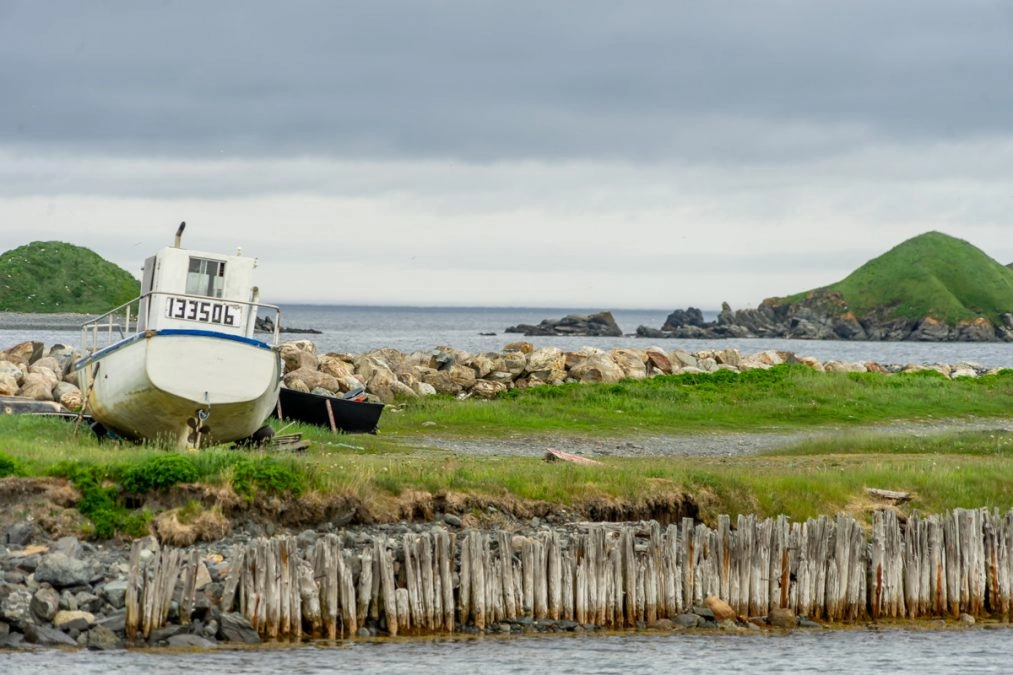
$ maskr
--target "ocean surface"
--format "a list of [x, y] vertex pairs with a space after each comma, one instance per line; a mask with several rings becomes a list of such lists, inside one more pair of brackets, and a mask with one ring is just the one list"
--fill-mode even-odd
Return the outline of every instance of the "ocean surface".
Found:
[[1007, 673], [1013, 670], [1013, 653], [1009, 648], [1013, 630], [1007, 626], [992, 630], [981, 629], [913, 630], [908, 629], [802, 630], [789, 633], [648, 633], [458, 638], [347, 642], [332, 646], [313, 645], [279, 649], [188, 651], [119, 651], [101, 652], [48, 650], [31, 653], [0, 653], [5, 672], [24, 675], [58, 673], [95, 674], [126, 673], [285, 673], [289, 675], [316, 673], [466, 674], [647, 673], [876, 673], [931, 675], [957, 673]]
[[[376, 348], [391, 347], [406, 352], [449, 346], [469, 352], [500, 351], [507, 343], [527, 339], [537, 347], [556, 346], [569, 351], [587, 345], [603, 348], [660, 346], [667, 351], [679, 348], [691, 352], [713, 349], [738, 348], [744, 355], [771, 349], [788, 351], [822, 360], [875, 361], [886, 364], [974, 362], [986, 367], [1013, 367], [1013, 343], [941, 343], [821, 341], [772, 339], [686, 340], [637, 338], [632, 336], [640, 325], [659, 329], [670, 312], [662, 310], [611, 310], [617, 323], [626, 336], [614, 338], [573, 337], [524, 337], [504, 330], [518, 324], [537, 324], [544, 319], [558, 319], [568, 314], [586, 315], [603, 310], [591, 308], [377, 307], [359, 306], [283, 305], [280, 325], [289, 328], [309, 328], [322, 331], [316, 335], [282, 334], [282, 340], [308, 339], [314, 342], [319, 353], [333, 352], [362, 353]], [[88, 318], [81, 315], [43, 315], [0, 313], [0, 349], [25, 340], [40, 340], [48, 346], [57, 343], [78, 347], [81, 343], [80, 324]], [[716, 312], [705, 313], [705, 319], [714, 320]]]

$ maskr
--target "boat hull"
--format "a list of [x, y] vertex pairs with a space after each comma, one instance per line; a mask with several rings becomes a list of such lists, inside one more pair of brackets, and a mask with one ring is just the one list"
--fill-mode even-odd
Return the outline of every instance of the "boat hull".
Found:
[[95, 420], [119, 435], [134, 439], [162, 441], [182, 446], [204, 445], [248, 438], [260, 427], [276, 405], [281, 382], [282, 366], [278, 352], [260, 341], [207, 331], [193, 330], [164, 330], [141, 333], [93, 354], [75, 364], [80, 388], [85, 395], [86, 408]]
[[278, 413], [286, 420], [298, 421], [319, 426], [328, 427], [333, 430], [348, 433], [376, 433], [380, 416], [384, 408], [384, 404], [361, 401], [356, 401], [282, 388], [279, 395]]

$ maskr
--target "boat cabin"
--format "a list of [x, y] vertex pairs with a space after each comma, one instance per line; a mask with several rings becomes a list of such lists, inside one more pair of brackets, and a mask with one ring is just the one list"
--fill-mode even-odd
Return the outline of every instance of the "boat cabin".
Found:
[[175, 247], [166, 247], [144, 262], [141, 295], [137, 320], [137, 331], [174, 329], [211, 331], [250, 338], [254, 333], [259, 290], [253, 283], [253, 271], [256, 265], [256, 259], [239, 255], [225, 255], [202, 252]]

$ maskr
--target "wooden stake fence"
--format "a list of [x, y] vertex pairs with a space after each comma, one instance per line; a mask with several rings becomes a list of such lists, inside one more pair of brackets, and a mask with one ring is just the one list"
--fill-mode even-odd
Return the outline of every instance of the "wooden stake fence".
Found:
[[[663, 528], [656, 522], [629, 524], [587, 523], [565, 530], [545, 529], [533, 537], [472, 530], [456, 535], [441, 529], [390, 539], [381, 535], [363, 547], [338, 534], [325, 535], [301, 551], [292, 537], [260, 539], [231, 551], [230, 570], [221, 592], [221, 611], [240, 611], [264, 638], [292, 640], [354, 636], [361, 627], [372, 626], [391, 635], [453, 632], [464, 624], [479, 629], [523, 617], [539, 621], [569, 621], [617, 629], [636, 627], [688, 611], [712, 594], [725, 600], [740, 616], [762, 616], [781, 606], [811, 618], [839, 622], [870, 619], [993, 615], [1008, 621], [1013, 603], [1013, 509], [1004, 515], [982, 509], [927, 516], [911, 515], [903, 525], [893, 511], [877, 511], [868, 534], [859, 522], [843, 514], [794, 524], [785, 517], [759, 520], [752, 516], [719, 517], [715, 530], [687, 519]], [[166, 621], [173, 597], [180, 601], [181, 623], [190, 620], [198, 556], [166, 548], [142, 561], [140, 542], [131, 551], [131, 574], [126, 597], [127, 637], [147, 636]]]

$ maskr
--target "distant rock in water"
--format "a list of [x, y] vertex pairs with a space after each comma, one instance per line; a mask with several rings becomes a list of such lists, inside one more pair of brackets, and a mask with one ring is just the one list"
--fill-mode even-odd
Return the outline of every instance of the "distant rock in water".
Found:
[[768, 299], [755, 309], [732, 310], [725, 302], [716, 321], [705, 322], [696, 318], [698, 309], [673, 310], [660, 329], [643, 326], [637, 327], [636, 336], [646, 338], [716, 339], [731, 338], [774, 338], [816, 340], [959, 342], [1013, 341], [1013, 313], [1003, 313], [1001, 325], [997, 326], [985, 319], [958, 322], [951, 325], [927, 315], [919, 320], [897, 317], [878, 317], [874, 314], [859, 318], [849, 310], [840, 295], [832, 293], [815, 293], [796, 303], [782, 304]]
[[603, 337], [618, 337], [623, 335], [610, 312], [606, 311], [587, 316], [569, 315], [557, 320], [545, 319], [537, 325], [521, 324], [506, 328], [505, 333], [521, 333], [527, 336], [580, 336]]
[[[255, 320], [255, 327], [257, 331], [266, 332], [274, 332], [274, 320], [269, 316], [259, 317]], [[301, 334], [321, 334], [320, 330], [309, 328], [293, 328], [281, 326], [278, 331], [282, 333]]]

